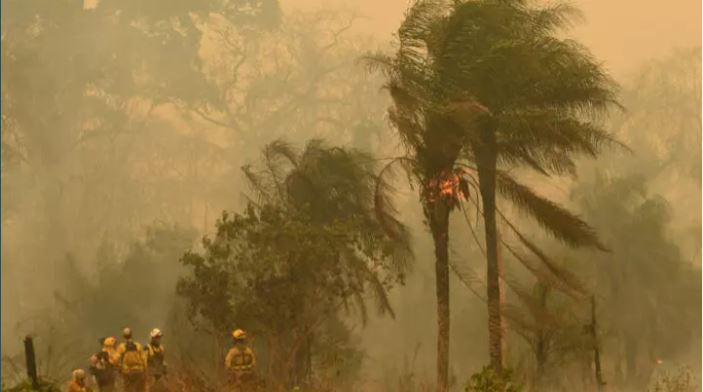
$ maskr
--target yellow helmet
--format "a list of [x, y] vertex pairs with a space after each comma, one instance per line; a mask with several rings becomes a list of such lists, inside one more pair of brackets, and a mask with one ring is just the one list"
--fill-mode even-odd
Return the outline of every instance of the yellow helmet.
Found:
[[240, 329], [235, 329], [232, 334], [233, 338], [238, 340], [245, 339], [246, 339], [246, 332]]
[[114, 346], [116, 342], [116, 338], [111, 336], [104, 339], [103, 344], [106, 347], [112, 347]]

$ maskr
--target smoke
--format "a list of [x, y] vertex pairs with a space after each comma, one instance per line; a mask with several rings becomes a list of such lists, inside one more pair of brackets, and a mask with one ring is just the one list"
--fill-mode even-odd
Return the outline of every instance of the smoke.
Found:
[[[84, 366], [99, 337], [117, 333], [127, 324], [144, 334], [155, 326], [183, 325], [182, 342], [166, 341], [203, 362], [214, 360], [214, 342], [200, 339], [202, 332], [186, 329], [185, 311], [175, 297], [175, 281], [182, 272], [177, 258], [211, 232], [221, 211], [241, 208], [247, 192], [239, 167], [259, 156], [261, 146], [281, 136], [299, 146], [312, 137], [323, 137], [332, 144], [363, 147], [382, 159], [397, 156], [403, 151], [384, 117], [389, 100], [380, 77], [366, 73], [358, 64], [359, 56], [387, 46], [407, 7], [407, 1], [359, 1], [354, 8], [341, 1], [298, 0], [281, 1], [282, 16], [217, 9], [214, 2], [184, 1], [182, 7], [160, 0], [143, 7], [141, 0], [59, 1], [20, 0], [3, 2], [2, 265], [2, 357], [17, 357], [24, 334], [36, 334], [44, 373], [63, 381], [69, 368]], [[606, 120], [612, 131], [634, 152], [612, 151], [596, 161], [583, 161], [577, 179], [557, 179], [549, 184], [531, 181], [541, 192], [594, 219], [593, 225], [611, 240], [647, 244], [647, 230], [630, 232], [627, 240], [597, 213], [618, 195], [605, 196], [590, 207], [579, 195], [596, 193], [597, 187], [626, 182], [633, 199], [622, 202], [623, 217], [632, 218], [647, 200], [662, 200], [670, 215], [651, 220], [662, 227], [666, 260], [699, 276], [701, 264], [700, 99], [700, 4], [689, 1], [666, 5], [631, 0], [616, 2], [579, 2], [586, 20], [570, 34], [590, 48], [622, 84], [621, 98], [627, 110]], [[373, 317], [364, 328], [351, 316], [347, 319], [366, 354], [362, 371], [367, 390], [397, 387], [398, 380], [411, 374], [418, 383], [434, 380], [436, 341], [433, 246], [414, 190], [398, 177], [400, 215], [414, 232], [416, 263], [404, 286], [393, 289], [391, 299], [397, 318]], [[457, 387], [487, 362], [487, 317], [484, 303], [455, 275], [451, 282], [451, 368]], [[484, 260], [462, 215], [454, 214], [450, 241], [452, 262], [481, 279], [485, 276]], [[518, 335], [509, 336], [511, 362], [529, 361], [529, 350]], [[677, 352], [669, 361], [687, 363], [697, 354]], [[617, 343], [608, 343], [604, 357], [620, 355]], [[700, 327], [699, 312], [682, 330]], [[630, 297], [617, 305], [621, 311], [640, 299]], [[689, 343], [683, 334], [669, 344]], [[517, 265], [507, 265], [522, 279]], [[615, 364], [605, 373], [615, 378]], [[685, 280], [660, 283], [683, 285]]]

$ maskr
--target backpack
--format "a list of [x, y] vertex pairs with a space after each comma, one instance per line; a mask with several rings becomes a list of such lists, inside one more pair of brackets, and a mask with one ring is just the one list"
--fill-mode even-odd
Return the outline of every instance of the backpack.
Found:
[[122, 355], [122, 365], [124, 370], [130, 373], [135, 372], [143, 372], [145, 367], [144, 363], [144, 359], [142, 355], [141, 349], [135, 342], [129, 341], [125, 343], [125, 349]]

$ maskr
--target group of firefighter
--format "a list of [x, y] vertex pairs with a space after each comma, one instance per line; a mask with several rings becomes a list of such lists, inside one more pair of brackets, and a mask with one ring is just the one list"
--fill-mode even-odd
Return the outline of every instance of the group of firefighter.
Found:
[[[167, 392], [166, 380], [167, 370], [165, 359], [165, 351], [161, 341], [163, 334], [157, 327], [150, 332], [150, 342], [144, 347], [139, 343], [133, 340], [131, 328], [126, 328], [122, 331], [123, 341], [118, 344], [115, 337], [100, 338], [101, 350], [90, 358], [90, 364], [89, 371], [93, 378], [99, 392], [115, 392], [117, 381], [121, 380], [124, 392]], [[257, 384], [254, 372], [256, 364], [255, 354], [249, 345], [246, 333], [240, 329], [232, 331], [233, 343], [225, 358], [225, 368], [228, 374], [228, 388], [233, 392], [248, 392], [257, 390]], [[75, 369], [72, 374], [72, 378], [66, 392], [91, 392], [87, 382], [87, 373], [82, 369]]]

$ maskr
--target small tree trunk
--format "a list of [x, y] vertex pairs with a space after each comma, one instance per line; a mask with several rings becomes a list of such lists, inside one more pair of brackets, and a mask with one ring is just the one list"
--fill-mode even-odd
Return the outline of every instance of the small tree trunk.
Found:
[[449, 274], [448, 251], [449, 207], [445, 201], [441, 200], [430, 204], [427, 213], [434, 242], [435, 250], [437, 317], [438, 329], [437, 352], [437, 392], [445, 392], [448, 390], [449, 346], [450, 319], [449, 296]]
[[38, 389], [39, 386], [38, 381], [35, 352], [33, 343], [33, 339], [28, 335], [24, 340], [25, 353], [27, 376], [31, 381], [34, 389]]
[[[540, 389], [544, 378], [544, 373], [549, 353], [548, 340], [546, 334], [547, 333], [545, 327], [540, 326], [540, 328], [537, 332], [537, 339], [535, 352], [536, 358], [536, 367], [535, 386]], [[547, 309], [547, 305], [548, 287], [538, 283], [537, 288], [538, 301], [541, 308], [546, 311]]]
[[594, 349], [595, 376], [598, 390], [602, 390], [605, 383], [602, 377], [599, 346], [598, 343], [597, 332], [596, 309], [595, 296], [591, 296], [591, 332], [593, 341]]
[[484, 213], [486, 250], [487, 258], [487, 291], [488, 313], [489, 343], [489, 352], [491, 364], [497, 373], [501, 373], [504, 366], [504, 352], [505, 327], [501, 312], [501, 305], [500, 264], [498, 250], [498, 231], [496, 219], [496, 171], [497, 157], [494, 151], [495, 139], [493, 133], [487, 132], [483, 134], [485, 144], [477, 152], [480, 189]]

